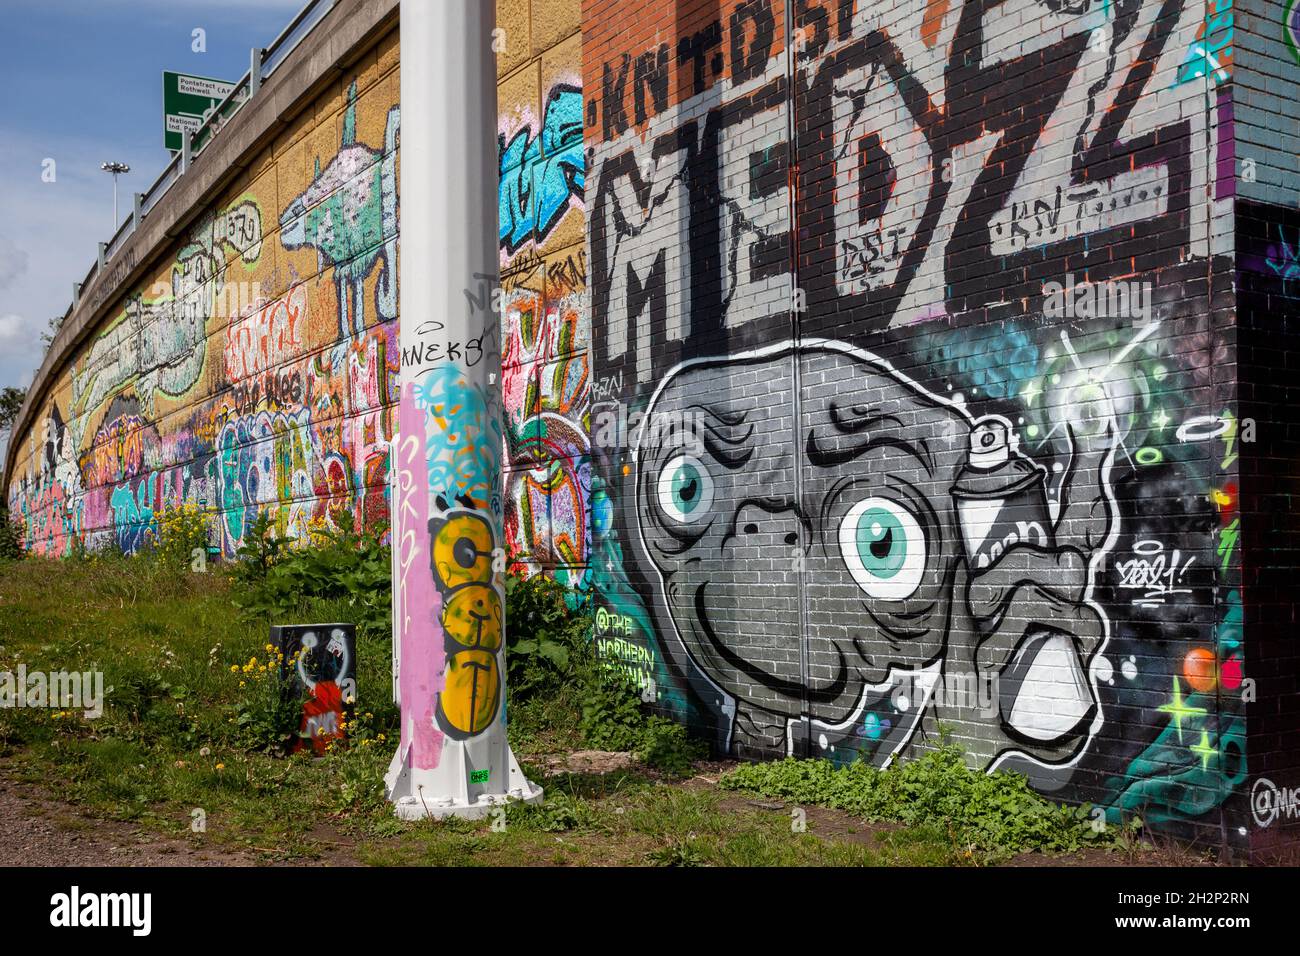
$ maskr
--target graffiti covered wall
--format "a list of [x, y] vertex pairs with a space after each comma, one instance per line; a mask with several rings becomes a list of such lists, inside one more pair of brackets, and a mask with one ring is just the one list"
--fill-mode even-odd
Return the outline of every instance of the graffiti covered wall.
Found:
[[546, 572], [574, 588], [575, 598], [587, 590], [591, 529], [589, 315], [586, 302], [587, 256], [585, 245], [585, 160], [581, 63], [580, 0], [499, 0], [497, 22], [502, 44], [498, 51], [499, 232], [503, 304], [503, 384], [505, 395], [505, 534], [510, 557], [517, 570]]
[[592, 356], [592, 562], [597, 639], [667, 709], [739, 756], [802, 754], [886, 764], [951, 736], [979, 767], [1021, 770], [1037, 789], [1175, 830], [1247, 841], [1244, 701], [1249, 670], [1242, 636], [1232, 284], [1234, 166], [1231, 12], [1193, 1], [909, 0], [704, 0], [658, 4], [584, 0], [582, 44]]
[[237, 549], [260, 512], [267, 512], [281, 536], [304, 537], [315, 526], [359, 528], [387, 517], [387, 444], [393, 433], [397, 392], [397, 139], [399, 130], [397, 32], [392, 30], [299, 115], [165, 255], [160, 266], [121, 298], [64, 367], [22, 443], [8, 485], [8, 508], [23, 522], [30, 551], [61, 556], [82, 542], [91, 547], [112, 543], [129, 552], [142, 547], [160, 510], [186, 501], [212, 511], [211, 542], [230, 556]]
[[[499, 232], [503, 422], [500, 462], [469, 449], [427, 478], [481, 508], [480, 489], [502, 472], [507, 550], [517, 569], [546, 571], [590, 599], [598, 648], [633, 678], [648, 699], [709, 737], [720, 751], [757, 758], [789, 753], [884, 764], [951, 737], [981, 766], [1027, 773], [1034, 786], [1152, 824], [1243, 846], [1261, 822], [1247, 795], [1243, 441], [1265, 404], [1238, 407], [1239, 343], [1233, 281], [1260, 296], [1242, 329], [1259, 342], [1300, 281], [1295, 190], [1272, 118], [1293, 115], [1297, 98], [1233, 71], [1257, 50], [1281, 47], [1285, 17], [1252, 18], [1239, 57], [1231, 4], [1213, 0], [497, 0]], [[295, 537], [324, 521], [359, 527], [385, 516], [399, 371], [445, 359], [468, 362], [451, 344], [401, 353], [397, 317], [397, 33], [390, 34], [248, 167], [155, 271], [116, 306], [62, 374], [20, 449], [7, 500], [38, 553], [66, 554], [76, 541], [139, 548], [161, 507], [184, 500], [214, 511], [214, 535], [233, 554], [261, 509]], [[430, 375], [408, 405], [454, 427], [432, 447], [492, 416], [464, 381]], [[498, 706], [495, 675], [469, 666], [441, 722], [474, 737]], [[454, 508], [434, 523], [447, 542], [466, 539], [485, 552], [470, 512]], [[435, 579], [448, 608], [479, 594], [481, 581]], [[454, 634], [448, 651], [473, 664], [491, 636]], [[1243, 255], [1241, 195], [1257, 200]], [[1251, 770], [1294, 774], [1286, 752]], [[1258, 150], [1259, 179], [1246, 178], [1244, 144]], [[472, 312], [487, 305], [493, 289], [466, 289]]]

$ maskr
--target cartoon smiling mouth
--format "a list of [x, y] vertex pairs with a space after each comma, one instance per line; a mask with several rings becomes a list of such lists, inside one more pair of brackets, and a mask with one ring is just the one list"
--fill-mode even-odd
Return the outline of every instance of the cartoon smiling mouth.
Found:
[[719, 658], [754, 682], [775, 690], [792, 699], [803, 697], [814, 703], [834, 703], [844, 694], [849, 682], [849, 668], [843, 650], [834, 644], [837, 659], [832, 680], [820, 683], [785, 679], [758, 666], [735, 652], [723, 637], [719, 636], [710, 622], [706, 592], [708, 585], [706, 581], [695, 589], [694, 603], [695, 617], [704, 636]]

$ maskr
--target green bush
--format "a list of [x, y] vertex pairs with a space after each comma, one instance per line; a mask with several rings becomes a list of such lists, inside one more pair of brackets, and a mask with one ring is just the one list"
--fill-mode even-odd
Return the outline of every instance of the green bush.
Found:
[[[571, 592], [558, 582], [541, 574], [525, 577], [511, 571], [506, 579], [507, 675], [513, 740], [526, 743], [542, 737], [546, 743], [615, 751], [633, 751], [647, 765], [671, 775], [686, 775], [693, 761], [704, 757], [707, 747], [689, 739], [685, 729], [671, 721], [649, 715], [631, 678], [608, 662], [599, 659], [591, 638], [591, 615], [586, 604], [570, 607]], [[569, 739], [556, 739], [555, 728], [567, 730]]]
[[24, 538], [24, 529], [21, 523], [11, 516], [7, 508], [0, 508], [0, 561], [13, 560], [20, 560], [25, 557]]
[[165, 507], [156, 513], [154, 524], [147, 533], [147, 541], [156, 559], [173, 567], [180, 568], [191, 566], [196, 552], [206, 554], [209, 534], [207, 513], [196, 503], [184, 502], [174, 507]]
[[269, 510], [261, 510], [246, 531], [242, 542], [237, 551], [239, 562], [232, 567], [232, 574], [237, 582], [246, 584], [258, 582], [264, 579], [273, 565], [277, 563], [290, 544], [288, 540], [277, 537], [273, 532], [272, 522]]
[[635, 684], [625, 673], [603, 661], [596, 661], [583, 671], [576, 690], [581, 696], [582, 717], [579, 724], [583, 744], [597, 749], [634, 752], [643, 763], [670, 776], [684, 776], [690, 773], [692, 763], [707, 756], [707, 745], [689, 737], [686, 728], [676, 722], [648, 712]]
[[267, 520], [260, 518], [252, 530], [251, 541], [239, 550], [244, 557], [230, 572], [241, 587], [232, 601], [247, 618], [281, 622], [302, 612], [306, 601], [346, 599], [353, 621], [361, 627], [382, 632], [391, 631], [391, 571], [389, 546], [383, 544], [384, 526], [371, 527], [359, 535], [349, 531], [318, 530], [312, 533], [317, 546], [290, 548], [283, 539], [272, 539]]
[[1025, 776], [1007, 772], [985, 773], [968, 767], [960, 746], [945, 744], [918, 757], [879, 770], [861, 761], [838, 768], [828, 760], [788, 758], [782, 761], [742, 766], [721, 778], [721, 788], [747, 790], [767, 796], [841, 809], [875, 821], [884, 820], [945, 828], [960, 845], [979, 850], [994, 858], [1028, 850], [1073, 851], [1085, 846], [1117, 847], [1142, 825], [1136, 820], [1126, 828], [1101, 826], [1089, 805], [1076, 807], [1053, 803], [1031, 789]]
[[506, 575], [505, 586], [506, 608], [506, 659], [508, 692], [513, 700], [521, 702], [538, 695], [556, 692], [567, 683], [573, 681], [590, 655], [590, 616], [570, 608], [565, 601], [569, 589], [541, 573], [528, 577], [512, 572]]
[[680, 777], [688, 775], [691, 771], [693, 762], [707, 757], [707, 746], [701, 741], [691, 739], [683, 725], [657, 716], [651, 716], [644, 727], [637, 747], [637, 755], [646, 764], [668, 775]]
[[599, 663], [583, 672], [583, 678], [576, 689], [580, 693], [582, 715], [580, 727], [584, 744], [597, 749], [613, 751], [633, 751], [639, 746], [648, 718], [644, 713], [634, 684], [623, 673]]
[[280, 676], [282, 653], [270, 643], [263, 648], [266, 657], [255, 654], [243, 665], [231, 665], [231, 672], [239, 675], [239, 698], [230, 710], [237, 742], [249, 749], [279, 751], [285, 750], [299, 731], [303, 702], [302, 695], [292, 693]]

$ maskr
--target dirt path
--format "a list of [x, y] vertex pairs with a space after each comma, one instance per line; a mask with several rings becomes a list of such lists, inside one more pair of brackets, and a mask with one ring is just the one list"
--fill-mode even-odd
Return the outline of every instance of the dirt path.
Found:
[[81, 813], [75, 806], [53, 798], [40, 787], [14, 779], [0, 763], [0, 866], [116, 866], [139, 867], [201, 866], [256, 866], [258, 859], [240, 851], [197, 842], [165, 837], [123, 822], [100, 819]]

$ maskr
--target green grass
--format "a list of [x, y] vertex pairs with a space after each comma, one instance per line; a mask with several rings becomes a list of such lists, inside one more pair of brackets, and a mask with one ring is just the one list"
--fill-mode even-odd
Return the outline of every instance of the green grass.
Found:
[[[118, 559], [55, 562], [33, 559], [4, 565], [0, 572], [0, 669], [103, 671], [108, 700], [103, 717], [87, 720], [80, 713], [30, 709], [0, 709], [0, 751], [33, 782], [58, 782], [57, 790], [95, 814], [143, 823], [168, 834], [190, 835], [193, 809], [205, 811], [208, 841], [250, 848], [275, 856], [312, 855], [311, 831], [321, 819], [341, 824], [383, 811], [381, 777], [395, 739], [395, 713], [389, 704], [389, 648], [387, 636], [359, 632], [358, 692], [361, 712], [379, 713], [370, 730], [387, 738], [318, 761], [249, 750], [233, 718], [249, 677], [230, 668], [264, 652], [268, 623], [242, 621], [231, 603], [231, 584], [223, 574], [174, 571], [152, 560]], [[348, 620], [347, 601], [303, 601], [302, 619]]]
[[[268, 621], [244, 621], [232, 604], [234, 585], [225, 573], [169, 570], [154, 560], [117, 558], [55, 562], [36, 559], [0, 564], [0, 670], [102, 670], [110, 690], [102, 718], [33, 709], [0, 709], [0, 756], [8, 773], [65, 797], [93, 816], [132, 821], [145, 829], [212, 847], [240, 848], [265, 861], [326, 859], [388, 865], [949, 865], [979, 862], [960, 837], [926, 819], [895, 827], [873, 827], [843, 815], [794, 827], [789, 807], [769, 808], [700, 779], [681, 782], [654, 771], [624, 770], [602, 775], [569, 774], [544, 779], [548, 801], [540, 808], [511, 807], [504, 821], [401, 823], [383, 796], [382, 775], [396, 745], [397, 714], [390, 701], [389, 634], [364, 628], [358, 634], [358, 712], [368, 715], [352, 745], [318, 760], [257, 749], [235, 720], [236, 707], [249, 692], [249, 676], [230, 669], [264, 653]], [[512, 743], [520, 758], [575, 749], [582, 741], [583, 704], [569, 696], [532, 698], [510, 709]], [[348, 601], [304, 598], [284, 620], [350, 620]], [[191, 831], [195, 809], [206, 814], [206, 832]]]
[[363, 862], [384, 865], [466, 865], [803, 866], [832, 865], [953, 865], [968, 862], [960, 850], [937, 832], [875, 834], [861, 842], [826, 839], [813, 832], [795, 832], [786, 812], [721, 806], [727, 797], [715, 788], [697, 789], [653, 783], [635, 774], [625, 774], [594, 789], [575, 776], [548, 779], [548, 804], [570, 788], [582, 795], [572, 802], [577, 812], [571, 826], [558, 830], [543, 810], [529, 812], [538, 819], [530, 823], [521, 811], [509, 814], [505, 832], [493, 832], [490, 826], [453, 821], [412, 825], [400, 839], [373, 843], [360, 850]]
[[1142, 826], [1136, 817], [1122, 827], [1108, 826], [1089, 805], [1077, 806], [1055, 803], [1032, 790], [1024, 776], [1005, 772], [986, 773], [967, 765], [960, 747], [947, 743], [916, 758], [881, 769], [860, 762], [836, 768], [830, 761], [793, 759], [738, 767], [719, 781], [723, 789], [745, 791], [843, 810], [871, 821], [892, 821], [915, 827], [942, 829], [987, 863], [1027, 851], [1070, 852], [1084, 849], [1129, 850]]

